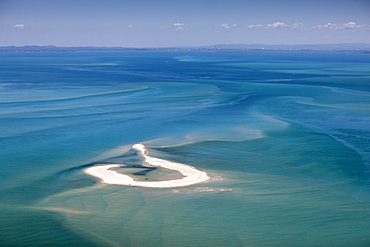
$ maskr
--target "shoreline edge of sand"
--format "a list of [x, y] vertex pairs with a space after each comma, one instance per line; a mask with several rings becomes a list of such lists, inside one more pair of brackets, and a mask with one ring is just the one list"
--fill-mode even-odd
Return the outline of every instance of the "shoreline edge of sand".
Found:
[[140, 152], [146, 162], [152, 166], [162, 167], [167, 169], [179, 171], [184, 177], [180, 179], [160, 181], [147, 182], [143, 181], [136, 181], [131, 177], [127, 175], [121, 174], [117, 172], [109, 169], [121, 166], [120, 164], [114, 164], [100, 165], [87, 168], [82, 171], [89, 175], [100, 179], [103, 184], [119, 185], [144, 187], [153, 188], [170, 188], [183, 187], [192, 185], [204, 182], [209, 180], [210, 178], [207, 173], [199, 170], [191, 166], [185, 164], [177, 163], [162, 159], [152, 157], [148, 156], [148, 152], [144, 144], [139, 143], [132, 146], [132, 148]]

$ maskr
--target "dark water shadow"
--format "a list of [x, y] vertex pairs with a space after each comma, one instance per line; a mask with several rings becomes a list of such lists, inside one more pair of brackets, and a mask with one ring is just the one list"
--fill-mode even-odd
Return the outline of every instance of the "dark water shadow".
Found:
[[143, 157], [139, 156], [136, 150], [129, 150], [129, 151], [121, 155], [83, 165], [73, 167], [53, 174], [38, 180], [33, 181], [26, 185], [6, 189], [0, 191], [0, 203], [20, 205], [32, 205], [38, 201], [51, 195], [71, 190], [90, 187], [99, 182], [94, 178], [82, 172], [83, 169], [96, 165], [107, 164], [120, 164], [125, 165], [117, 169], [138, 169], [138, 171], [132, 174], [139, 176], [144, 176], [148, 173], [156, 169], [155, 167], [147, 167], [142, 165]]

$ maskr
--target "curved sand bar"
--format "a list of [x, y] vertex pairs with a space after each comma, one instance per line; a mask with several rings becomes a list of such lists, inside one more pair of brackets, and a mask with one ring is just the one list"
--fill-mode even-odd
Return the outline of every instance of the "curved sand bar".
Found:
[[84, 169], [83, 171], [87, 174], [95, 177], [100, 179], [102, 183], [116, 185], [137, 186], [141, 187], [158, 188], [168, 188], [183, 187], [192, 185], [206, 181], [210, 179], [207, 173], [200, 171], [188, 165], [173, 162], [161, 159], [148, 156], [148, 152], [143, 144], [136, 144], [131, 147], [140, 152], [143, 157], [147, 163], [151, 165], [179, 171], [184, 177], [180, 179], [163, 181], [146, 182], [144, 181], [135, 181], [132, 177], [118, 173], [115, 171], [108, 169], [121, 166], [118, 164], [113, 164], [96, 166]]

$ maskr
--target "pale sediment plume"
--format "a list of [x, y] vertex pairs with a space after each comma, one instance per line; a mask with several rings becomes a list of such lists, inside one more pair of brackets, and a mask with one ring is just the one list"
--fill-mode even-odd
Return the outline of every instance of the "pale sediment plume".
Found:
[[96, 166], [84, 169], [83, 171], [87, 174], [95, 177], [100, 179], [102, 183], [116, 185], [137, 186], [141, 187], [158, 188], [168, 188], [183, 187], [192, 185], [200, 183], [208, 180], [211, 178], [204, 172], [196, 169], [188, 165], [173, 162], [161, 159], [148, 156], [148, 152], [143, 144], [139, 143], [132, 146], [132, 148], [140, 152], [143, 157], [147, 163], [153, 166], [163, 167], [164, 168], [179, 171], [184, 177], [180, 179], [161, 181], [148, 182], [142, 181], [135, 181], [132, 177], [115, 172], [117, 171], [110, 170], [110, 168], [119, 167], [119, 164], [112, 164]]

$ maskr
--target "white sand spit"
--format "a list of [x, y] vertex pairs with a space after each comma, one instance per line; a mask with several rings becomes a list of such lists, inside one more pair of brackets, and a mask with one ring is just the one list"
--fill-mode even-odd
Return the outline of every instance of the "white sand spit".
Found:
[[143, 144], [139, 143], [132, 146], [132, 148], [139, 151], [144, 158], [147, 163], [153, 166], [163, 167], [164, 168], [179, 171], [184, 177], [180, 179], [173, 180], [159, 181], [150, 182], [140, 181], [135, 181], [132, 177], [115, 172], [117, 171], [110, 170], [110, 168], [119, 167], [119, 164], [112, 164], [96, 166], [84, 169], [83, 171], [87, 174], [95, 177], [100, 179], [103, 183], [108, 184], [119, 185], [134, 186], [154, 188], [168, 188], [183, 187], [192, 185], [200, 183], [208, 180], [211, 178], [206, 173], [198, 170], [188, 165], [173, 162], [161, 159], [148, 156], [148, 152]]

